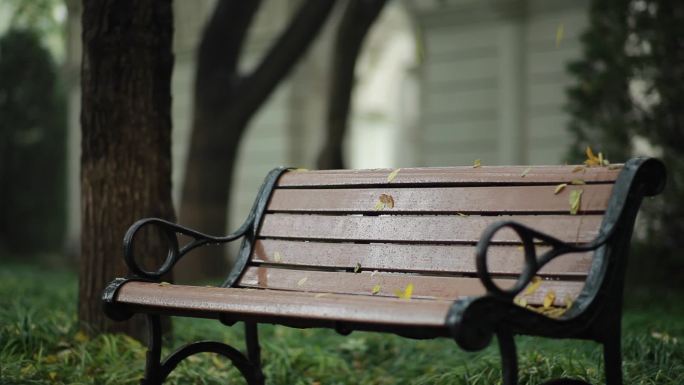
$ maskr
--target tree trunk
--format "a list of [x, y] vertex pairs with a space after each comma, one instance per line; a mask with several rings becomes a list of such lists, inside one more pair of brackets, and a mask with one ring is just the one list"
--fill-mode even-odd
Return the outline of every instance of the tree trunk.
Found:
[[[125, 275], [127, 271], [121, 255], [121, 242], [126, 229], [138, 218], [151, 216], [174, 220], [174, 212], [171, 201], [171, 156], [170, 152], [171, 124], [171, 98], [170, 87], [173, 58], [171, 49], [173, 29], [171, 0], [121, 0], [115, 1], [85, 0], [83, 18], [82, 109], [81, 117], [82, 131], [81, 187], [82, 193], [82, 231], [79, 291], [79, 321], [89, 331], [125, 332], [139, 339], [144, 331], [141, 319], [115, 323], [107, 319], [101, 310], [101, 294], [104, 287], [113, 278]], [[146, 256], [145, 266], [159, 266], [167, 251], [160, 238], [148, 234], [137, 245], [136, 255]]]
[[[219, 235], [226, 232], [232, 178], [240, 141], [251, 118], [310, 45], [327, 18], [335, 0], [308, 0], [302, 4], [296, 14], [253, 72], [245, 77], [238, 73], [237, 64], [244, 36], [259, 2], [245, 2], [241, 0], [220, 0], [204, 32], [198, 55], [193, 123], [190, 148], [184, 181], [180, 217], [182, 224], [210, 234]], [[177, 278], [184, 280], [196, 280], [201, 278], [216, 277], [227, 274], [227, 264], [220, 248], [205, 248], [194, 251], [192, 256], [178, 263]]]
[[343, 149], [343, 141], [347, 128], [352, 94], [355, 78], [355, 65], [366, 35], [385, 4], [387, 0], [351, 0], [346, 9], [339, 26], [335, 41], [331, 71], [331, 84], [329, 88], [327, 119], [327, 134], [325, 143], [317, 159], [317, 169], [339, 169], [344, 168]]

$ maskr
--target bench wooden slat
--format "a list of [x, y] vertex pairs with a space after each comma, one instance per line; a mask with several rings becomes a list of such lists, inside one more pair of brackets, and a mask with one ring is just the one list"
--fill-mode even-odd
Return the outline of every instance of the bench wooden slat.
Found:
[[[388, 215], [372, 216], [350, 216], [284, 214], [265, 214], [259, 235], [261, 237], [325, 240], [396, 242], [474, 243], [478, 241], [486, 227], [492, 223], [504, 220], [514, 220], [522, 223], [568, 242], [586, 242], [592, 240], [597, 234], [602, 215], [552, 215], [536, 216], [532, 215], [492, 216], [420, 216], [409, 215], [393, 216]], [[501, 230], [494, 239], [498, 242], [515, 242], [520, 241], [515, 233], [509, 230]]]
[[313, 293], [292, 292], [238, 288], [225, 288], [172, 285], [161, 286], [155, 283], [139, 282], [130, 282], [122, 287], [117, 296], [117, 302], [146, 308], [146, 311], [153, 310], [176, 314], [192, 314], [199, 316], [214, 318], [220, 313], [261, 317], [276, 317], [341, 321], [414, 327], [443, 327], [451, 301], [421, 300], [415, 299], [408, 301], [384, 297], [373, 297], [329, 294], [324, 296], [317, 296]]
[[[290, 171], [281, 176], [278, 182], [278, 186], [283, 187], [369, 186], [378, 185], [414, 185], [418, 184], [435, 185], [495, 185], [518, 184], [550, 184], [567, 183], [574, 179], [582, 179], [587, 182], [614, 182], [619, 172], [619, 168], [595, 167], [585, 168], [577, 172], [573, 172], [577, 166], [568, 166], [485, 166], [474, 168], [469, 166], [461, 167], [437, 168], [409, 168], [401, 169], [393, 180], [388, 183], [388, 177], [394, 169], [353, 170]], [[522, 176], [529, 167], [529, 172]]]
[[[240, 282], [240, 286], [270, 289], [301, 291], [326, 292], [344, 294], [351, 294], [371, 296], [375, 285], [380, 285], [381, 291], [374, 296], [379, 297], [386, 296], [395, 297], [395, 291], [404, 289], [410, 283], [414, 285], [413, 294], [414, 298], [428, 298], [445, 300], [468, 296], [480, 296], [487, 293], [478, 278], [458, 277], [443, 277], [381, 272], [374, 273], [366, 272], [357, 273], [349, 272], [335, 272], [304, 270], [293, 270], [265, 267], [248, 267], [245, 272]], [[545, 280], [537, 291], [526, 297], [529, 304], [536, 305], [542, 304], [544, 297], [549, 290], [553, 290], [556, 295], [555, 306], [563, 306], [566, 296], [575, 299], [585, 282], [561, 281]], [[510, 287], [515, 281], [508, 279], [499, 279], [495, 281], [502, 287]]]
[[[260, 263], [354, 269], [358, 262], [363, 270], [375, 270], [425, 272], [456, 273], [476, 274], [474, 251], [474, 245], [427, 245], [335, 243], [309, 242], [269, 239], [262, 239], [256, 241], [252, 259], [252, 263]], [[523, 264], [523, 252], [520, 246], [499, 245], [491, 247], [488, 256], [490, 273], [498, 274], [520, 274]], [[583, 278], [591, 265], [592, 253], [577, 253], [564, 256], [553, 261], [539, 272], [539, 276], [563, 276]], [[549, 248], [539, 245], [536, 251], [540, 254]]]
[[383, 212], [396, 213], [439, 212], [443, 213], [518, 212], [541, 213], [569, 213], [569, 194], [572, 189], [583, 189], [581, 209], [585, 212], [601, 212], [605, 210], [612, 190], [612, 184], [599, 184], [582, 186], [569, 186], [557, 194], [554, 194], [555, 186], [517, 186], [426, 188], [392, 188], [382, 189], [376, 188], [354, 189], [275, 189], [268, 207], [268, 211], [309, 212], [331, 212], [376, 213], [376, 205], [382, 193], [391, 196], [394, 202], [394, 208], [385, 208]]

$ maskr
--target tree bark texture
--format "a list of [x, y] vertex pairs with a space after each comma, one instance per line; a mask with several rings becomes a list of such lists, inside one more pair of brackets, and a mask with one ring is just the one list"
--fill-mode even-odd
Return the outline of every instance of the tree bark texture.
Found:
[[367, 33], [379, 15], [387, 0], [351, 0], [346, 8], [339, 25], [335, 39], [331, 70], [331, 84], [329, 88], [326, 131], [327, 135], [323, 146], [317, 160], [317, 169], [344, 169], [343, 140], [347, 130], [353, 89], [355, 81], [355, 66]]
[[[303, 2], [287, 27], [275, 41], [257, 67], [249, 74], [239, 74], [237, 65], [247, 30], [259, 5], [260, 1], [219, 0], [213, 15], [205, 28], [199, 50], [194, 101], [194, 112], [190, 148], [183, 187], [180, 214], [180, 222], [185, 225], [210, 234], [218, 235], [226, 232], [232, 178], [240, 141], [251, 118], [308, 48], [327, 18], [334, 4], [335, 0], [308, 0]], [[221, 276], [227, 274], [227, 263], [220, 248], [205, 247], [194, 251], [192, 255], [178, 263], [177, 278], [187, 280]]]
[[[126, 275], [127, 271], [122, 258], [122, 239], [127, 228], [137, 219], [149, 216], [175, 220], [171, 197], [171, 76], [173, 64], [172, 46], [173, 24], [171, 0], [85, 0], [83, 17], [82, 106], [81, 118], [82, 132], [81, 186], [82, 198], [82, 233], [79, 290], [79, 319], [86, 330], [95, 331], [124, 332], [141, 339], [144, 331], [142, 318], [124, 322], [112, 322], [102, 313], [100, 298], [104, 286], [114, 278]], [[137, 240], [136, 253], [146, 267], [160, 266], [167, 249], [161, 238], [150, 233]]]

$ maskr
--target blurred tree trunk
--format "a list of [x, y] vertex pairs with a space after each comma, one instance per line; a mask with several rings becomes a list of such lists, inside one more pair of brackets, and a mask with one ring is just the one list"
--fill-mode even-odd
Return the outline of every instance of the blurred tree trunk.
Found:
[[352, 95], [355, 79], [355, 66], [367, 33], [385, 5], [386, 0], [351, 0], [346, 8], [336, 34], [331, 71], [331, 85], [329, 89], [327, 116], [327, 134], [325, 143], [317, 159], [317, 169], [337, 169], [344, 168], [343, 149], [343, 141], [347, 128]]
[[[151, 216], [174, 220], [174, 212], [171, 200], [171, 160], [170, 149], [171, 119], [171, 101], [170, 86], [173, 63], [172, 50], [173, 20], [171, 0], [123, 0], [113, 1], [85, 0], [83, 17], [82, 108], [81, 118], [82, 130], [81, 188], [82, 192], [82, 234], [79, 291], [79, 319], [83, 326], [93, 331], [124, 332], [140, 339], [144, 331], [141, 319], [115, 323], [107, 319], [102, 312], [100, 299], [103, 287], [113, 278], [125, 275], [127, 271], [121, 256], [121, 242], [126, 229], [137, 219]], [[160, 239], [149, 236], [138, 243], [137, 254], [148, 257], [146, 265], [158, 266], [167, 252]]]
[[[194, 100], [194, 112], [190, 148], [183, 187], [180, 220], [182, 224], [210, 234], [222, 234], [226, 231], [233, 171], [240, 141], [251, 118], [314, 40], [334, 5], [334, 0], [305, 0], [290, 22], [254, 70], [248, 74], [239, 74], [238, 63], [247, 30], [260, 4], [260, 0], [219, 0], [213, 14], [204, 31], [199, 49]], [[192, 257], [181, 261], [177, 270], [179, 279], [188, 280], [225, 275], [227, 271], [227, 263], [220, 248], [205, 247], [195, 251]]]

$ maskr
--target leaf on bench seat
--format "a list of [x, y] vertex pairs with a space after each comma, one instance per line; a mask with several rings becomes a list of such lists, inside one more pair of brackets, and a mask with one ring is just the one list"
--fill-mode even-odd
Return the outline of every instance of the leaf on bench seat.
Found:
[[397, 290], [396, 289], [395, 294], [398, 298], [403, 299], [409, 300], [411, 299], [414, 286], [411, 282], [405, 288], [404, 290]]
[[557, 185], [554, 191], [554, 195], [556, 195], [560, 193], [568, 184], [567, 183], [564, 183]]
[[163, 282], [159, 282], [158, 285], [161, 286], [167, 286], [171, 284], [169, 282], [161, 281]]
[[583, 193], [583, 189], [578, 189], [580, 190], [574, 190], [570, 192], [569, 197], [570, 210], [570, 214], [575, 215], [579, 212], [581, 204], [581, 197]]
[[543, 307], [546, 309], [550, 308], [553, 304], [555, 300], [556, 296], [555, 292], [553, 290], [549, 290], [545, 296], [543, 302]]
[[297, 283], [298, 286], [300, 286], [304, 285], [308, 278], [309, 277], [304, 277], [300, 279]]
[[580, 171], [585, 171], [587, 167], [579, 165], [581, 166], [577, 166], [571, 171], [574, 173], [576, 173]]
[[390, 209], [394, 208], [395, 203], [393, 198], [391, 195], [382, 193], [379, 197], [377, 202], [375, 206], [375, 210], [377, 211], [381, 211], [388, 207]]
[[381, 285], [377, 284], [372, 288], [372, 292], [370, 292], [374, 295], [378, 294], [381, 290]]
[[573, 179], [570, 184], [573, 185], [584, 185], [587, 183], [584, 180], [580, 179]]
[[282, 260], [282, 256], [279, 252], [275, 251], [273, 255], [273, 258], [275, 262], [281, 262]]
[[396, 178], [401, 169], [402, 168], [398, 168], [390, 173], [387, 178], [387, 182], [390, 183]]
[[358, 262], [357, 262], [353, 270], [354, 273], [360, 273], [362, 267], [360, 263]]
[[536, 292], [537, 290], [540, 286], [542, 282], [542, 279], [538, 276], [534, 276], [531, 281], [524, 293], [524, 295], [530, 295]]

